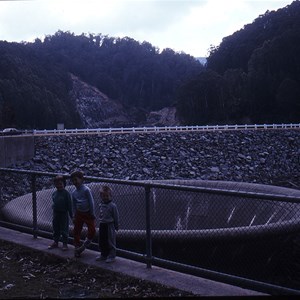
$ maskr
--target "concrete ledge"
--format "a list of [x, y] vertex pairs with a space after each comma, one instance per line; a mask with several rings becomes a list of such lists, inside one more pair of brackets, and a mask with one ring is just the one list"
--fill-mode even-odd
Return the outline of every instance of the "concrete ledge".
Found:
[[[112, 264], [107, 264], [104, 262], [99, 262], [95, 261], [95, 257], [99, 254], [96, 251], [86, 250], [78, 260], [83, 263], [89, 265], [103, 269], [125, 274], [136, 278], [145, 280], [193, 293], [196, 296], [259, 296], [268, 295], [261, 293], [223, 283], [217, 282], [210, 280], [165, 269], [158, 267], [146, 268], [145, 264], [129, 260], [121, 257], [117, 257], [116, 262]], [[48, 250], [47, 247], [51, 241], [50, 240], [39, 237], [35, 240], [31, 235], [5, 228], [0, 228], [0, 239], [22, 245], [22, 246], [26, 247], [63, 258], [77, 260], [74, 256], [73, 246], [69, 247], [69, 251], [64, 252], [59, 249]]]

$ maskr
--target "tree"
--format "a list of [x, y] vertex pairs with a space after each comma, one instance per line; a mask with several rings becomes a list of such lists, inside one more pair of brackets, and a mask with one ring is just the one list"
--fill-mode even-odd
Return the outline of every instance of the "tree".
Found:
[[200, 125], [216, 122], [224, 122], [228, 116], [228, 88], [224, 79], [214, 71], [207, 70], [202, 72], [192, 80], [189, 81], [181, 87], [178, 96], [177, 109], [180, 117], [185, 124]]
[[283, 123], [288, 122], [299, 122], [300, 102], [300, 85], [297, 81], [287, 78], [281, 82], [278, 88], [276, 95], [276, 120]]

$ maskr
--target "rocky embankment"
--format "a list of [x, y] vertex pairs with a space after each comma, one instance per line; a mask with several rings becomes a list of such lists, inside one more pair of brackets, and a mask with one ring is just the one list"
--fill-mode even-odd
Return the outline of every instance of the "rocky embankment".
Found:
[[36, 137], [36, 156], [31, 160], [13, 167], [21, 169], [36, 170], [55, 172], [70, 173], [76, 169], [82, 169], [86, 175], [104, 177], [133, 180], [160, 179], [186, 179], [223, 180], [269, 184], [300, 188], [300, 130], [258, 130], [256, 131], [234, 131], [169, 133], [120, 134]]

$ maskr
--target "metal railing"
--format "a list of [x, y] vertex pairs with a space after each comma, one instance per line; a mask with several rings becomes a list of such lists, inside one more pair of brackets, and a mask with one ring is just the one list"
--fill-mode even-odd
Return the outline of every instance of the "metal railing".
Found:
[[[300, 286], [296, 279], [300, 271], [298, 262], [300, 255], [300, 239], [298, 235], [300, 228], [300, 196], [289, 196], [278, 193], [259, 193], [246, 190], [238, 190], [189, 185], [178, 182], [136, 181], [122, 180], [85, 176], [85, 183], [91, 188], [95, 201], [95, 208], [100, 202], [99, 189], [102, 184], [109, 184], [113, 190], [113, 198], [119, 209], [120, 217], [120, 228], [117, 234], [118, 255], [145, 263], [148, 268], [155, 265], [259, 291], [272, 294], [300, 294]], [[54, 190], [52, 178], [58, 173], [52, 173], [0, 168], [1, 189], [0, 194], [0, 226], [6, 227], [33, 234], [34, 237], [40, 236], [52, 238], [52, 194]], [[90, 249], [98, 250], [97, 235], [92, 244]], [[74, 188], [68, 183], [67, 189], [71, 194]], [[72, 225], [70, 225], [70, 243], [72, 243]], [[69, 180], [69, 174], [63, 175]], [[96, 210], [96, 218], [100, 217]]]
[[292, 124], [259, 124], [227, 125], [207, 125], [201, 126], [197, 125], [193, 126], [164, 126], [142, 127], [126, 127], [112, 128], [76, 129], [70, 129], [36, 130], [25, 130], [23, 134], [44, 135], [51, 135], [74, 134], [99, 134], [122, 133], [142, 133], [165, 132], [175, 132], [198, 131], [213, 131], [236, 130], [248, 130], [271, 129], [300, 129], [300, 123], [296, 124], [290, 123]]

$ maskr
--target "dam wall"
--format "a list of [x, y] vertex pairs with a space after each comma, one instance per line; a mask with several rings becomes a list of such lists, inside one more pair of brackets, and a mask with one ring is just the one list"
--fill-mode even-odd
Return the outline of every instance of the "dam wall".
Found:
[[7, 167], [17, 164], [15, 163], [20, 163], [33, 158], [35, 150], [34, 141], [34, 136], [8, 136], [6, 137], [0, 137], [0, 167]]

